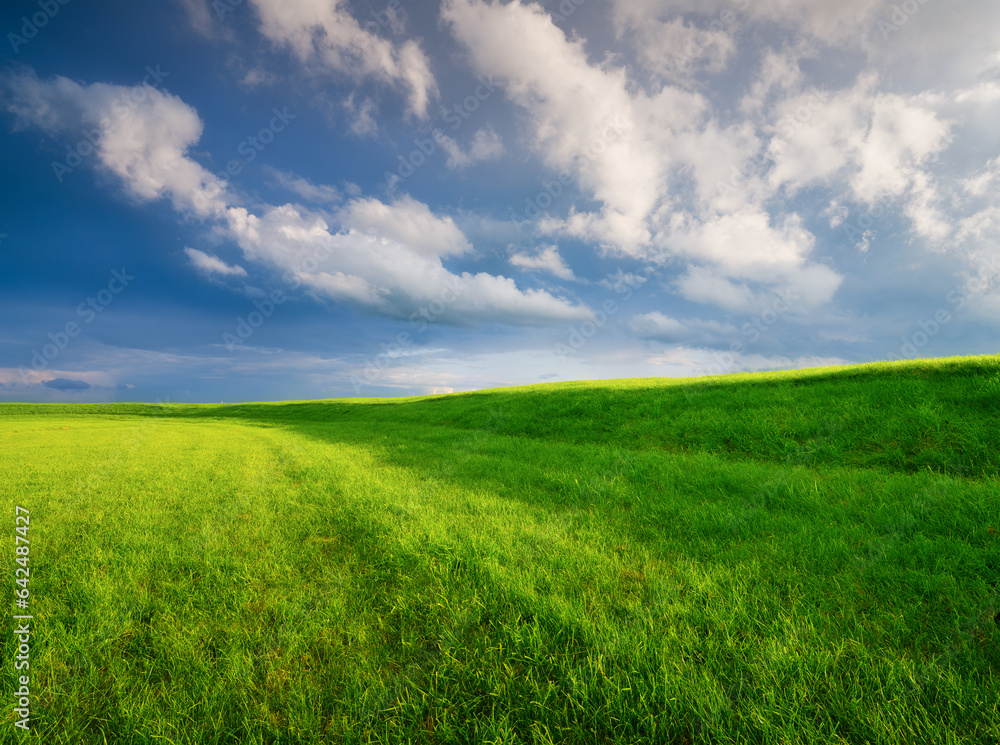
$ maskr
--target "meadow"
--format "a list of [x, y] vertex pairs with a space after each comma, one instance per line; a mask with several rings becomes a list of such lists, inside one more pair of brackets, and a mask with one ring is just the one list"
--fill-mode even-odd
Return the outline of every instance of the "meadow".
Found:
[[[998, 745], [1000, 729], [1000, 355], [688, 379], [640, 379], [550, 384], [416, 398], [237, 404], [0, 404], [0, 551], [7, 559], [4, 573], [3, 712], [0, 741], [65, 745], [337, 743], [922, 743]], [[32, 613], [30, 731], [15, 729], [15, 613]], [[15, 507], [30, 509], [30, 607], [14, 608]]]

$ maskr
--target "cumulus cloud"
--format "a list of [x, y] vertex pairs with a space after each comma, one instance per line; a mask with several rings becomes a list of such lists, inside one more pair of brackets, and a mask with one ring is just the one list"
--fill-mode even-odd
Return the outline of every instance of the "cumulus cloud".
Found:
[[842, 0], [838, 2], [816, 2], [812, 0], [612, 0], [618, 25], [626, 23], [629, 17], [652, 18], [661, 23], [684, 17], [701, 31], [700, 48], [710, 47], [709, 41], [721, 33], [746, 36], [761, 29], [783, 29], [794, 37], [836, 48], [862, 52], [871, 61], [886, 61], [924, 57], [938, 58], [942, 50], [952, 51], [953, 55], [940, 55], [944, 64], [966, 64], [996, 51], [996, 33], [969, 40], [967, 32], [968, 18], [976, 18], [980, 28], [996, 28], [1000, 10], [991, 0], [971, 0], [963, 5], [963, 12], [957, 12], [953, 4], [937, 2], [889, 3], [882, 0]]
[[802, 291], [810, 308], [821, 305], [831, 300], [842, 279], [836, 271], [822, 264], [808, 262], [805, 258], [814, 245], [814, 236], [806, 230], [797, 216], [786, 216], [779, 225], [773, 225], [768, 215], [761, 210], [748, 210], [738, 213], [721, 215], [710, 221], [702, 221], [683, 212], [675, 214], [671, 220], [670, 240], [675, 254], [691, 259], [688, 273], [676, 283], [680, 294], [690, 300], [717, 305], [728, 310], [750, 310], [757, 301], [747, 282], [762, 285], [789, 285]]
[[950, 228], [940, 212], [942, 195], [931, 170], [935, 159], [952, 141], [952, 121], [940, 117], [926, 96], [885, 93], [878, 90], [878, 76], [871, 71], [860, 75], [851, 88], [828, 94], [806, 93], [787, 98], [776, 107], [780, 122], [768, 148], [774, 164], [767, 176], [769, 185], [791, 195], [814, 185], [835, 186], [843, 184], [852, 200], [869, 207], [887, 199], [900, 205], [916, 235], [939, 242], [948, 236]]
[[654, 148], [634, 131], [638, 117], [649, 116], [648, 108], [661, 108], [666, 116], [656, 124], [670, 129], [671, 122], [688, 120], [703, 108], [691, 95], [668, 90], [654, 101], [643, 100], [646, 112], [633, 105], [624, 68], [590, 64], [582, 40], [570, 41], [539, 6], [516, 3], [488, 5], [477, 0], [448, 0], [441, 9], [443, 17], [468, 54], [475, 71], [499, 78], [508, 98], [527, 113], [533, 148], [551, 168], [570, 171], [582, 186], [604, 204], [603, 215], [580, 215], [566, 226], [573, 233], [597, 238], [627, 249], [650, 239], [643, 221], [657, 201], [662, 181]]
[[495, 322], [518, 324], [535, 324], [586, 319], [590, 314], [589, 309], [539, 290], [520, 291], [512, 279], [481, 273], [452, 273], [442, 265], [442, 256], [466, 252], [470, 246], [449, 218], [435, 217], [426, 206], [407, 197], [388, 205], [373, 199], [355, 200], [341, 213], [344, 229], [335, 231], [323, 216], [289, 205], [271, 207], [258, 216], [241, 207], [229, 210], [229, 231], [249, 258], [288, 272], [291, 278], [321, 297], [354, 302], [380, 314], [400, 318], [411, 318], [435, 304], [441, 305], [432, 320], [456, 324]]
[[642, 3], [620, 2], [614, 6], [614, 18], [618, 39], [626, 37], [634, 44], [640, 62], [647, 71], [664, 80], [688, 82], [696, 71], [704, 69], [710, 72], [721, 72], [735, 51], [735, 44], [731, 32], [735, 22], [735, 14], [730, 10], [725, 17], [726, 21], [704, 28], [689, 22], [679, 15], [668, 14], [666, 18], [653, 14]]
[[[938, 250], [951, 250], [967, 264], [969, 252], [997, 235], [1000, 205], [992, 196], [995, 179], [991, 165], [962, 178], [939, 167], [970, 107], [977, 107], [975, 120], [988, 121], [999, 100], [1000, 5], [974, 0], [967, 7], [981, 31], [970, 39], [966, 28], [969, 17], [942, 3], [909, 4], [902, 15], [878, 0], [858, 0], [820, 5], [804, 0], [613, 0], [612, 20], [625, 52], [603, 55], [580, 36], [568, 36], [537, 3], [445, 0], [441, 15], [477, 73], [492, 76], [523, 118], [528, 146], [552, 171], [567, 169], [597, 209], [564, 201], [564, 213], [538, 220], [533, 228], [547, 239], [563, 235], [598, 244], [604, 253], [682, 268], [667, 286], [683, 298], [731, 312], [758, 312], [779, 289], [801, 297], [790, 314], [807, 315], [834, 301], [844, 279], [813, 234], [817, 222], [841, 227], [856, 209], [892, 208], [905, 218], [906, 237]], [[750, 76], [728, 112], [702, 92], [705, 76], [729, 72], [748, 42], [770, 37], [779, 47], [761, 47]], [[812, 59], [820, 54], [839, 54], [858, 65], [852, 78], [817, 75]], [[962, 83], [930, 90], [915, 71], [932, 60], [943, 69], [932, 79]], [[867, 252], [874, 233], [865, 232], [855, 246]], [[803, 196], [820, 193], [821, 207]]]
[[1000, 184], [1000, 155], [987, 163], [979, 172], [969, 176], [968, 178], [960, 180], [961, 187], [969, 194], [975, 197], [981, 197], [986, 195], [988, 189], [993, 189], [998, 184]]
[[9, 90], [8, 110], [17, 116], [20, 126], [36, 126], [53, 135], [69, 135], [73, 140], [94, 141], [98, 163], [119, 177], [133, 196], [148, 201], [167, 196], [178, 211], [190, 211], [202, 217], [220, 216], [224, 210], [226, 184], [186, 155], [188, 149], [201, 138], [203, 125], [195, 110], [177, 97], [149, 85], [128, 87], [99, 83], [84, 86], [61, 76], [41, 81], [32, 70], [6, 79]]
[[747, 115], [762, 114], [767, 104], [771, 102], [776, 95], [793, 93], [803, 87], [805, 77], [800, 68], [799, 60], [814, 51], [809, 45], [801, 41], [794, 49], [787, 48], [780, 51], [767, 49], [760, 64], [760, 68], [753, 81], [750, 89], [740, 101], [740, 110]]
[[575, 275], [558, 252], [558, 247], [554, 245], [542, 246], [540, 251], [534, 254], [530, 254], [523, 252], [516, 252], [510, 256], [510, 264], [529, 271], [540, 271], [549, 273], [561, 279], [572, 281], [576, 280]]
[[884, 194], [899, 196], [912, 186], [921, 166], [949, 143], [949, 125], [915, 97], [879, 93], [877, 74], [870, 72], [859, 77], [853, 87], [831, 94], [806, 93], [785, 99], [777, 108], [779, 123], [769, 149], [775, 163], [769, 174], [769, 182], [793, 192], [815, 183], [825, 183], [838, 174], [847, 179], [856, 199], [871, 204]]
[[[146, 87], [145, 96], [118, 128], [107, 130], [97, 145], [102, 164], [119, 176], [131, 194], [148, 200], [168, 196], [179, 211], [193, 211], [216, 222], [223, 235], [237, 242], [247, 260], [268, 265], [317, 296], [357, 304], [377, 313], [405, 319], [436, 300], [446, 304], [433, 320], [462, 324], [486, 322], [537, 324], [583, 319], [591, 313], [586, 307], [538, 290], [520, 291], [512, 279], [483, 273], [453, 274], [443, 266], [442, 259], [469, 254], [472, 246], [450, 217], [435, 215], [427, 205], [405, 195], [388, 204], [373, 198], [355, 198], [337, 211], [335, 224], [328, 221], [329, 215], [294, 205], [263, 205], [252, 210], [243, 205], [185, 152], [201, 135], [201, 123], [195, 111], [176, 97]], [[9, 106], [25, 125], [34, 124], [54, 133], [71, 131], [82, 122], [99, 121], [115, 99], [134, 90], [99, 83], [85, 87], [64, 78], [44, 82], [29, 74], [12, 81], [15, 94]], [[215, 275], [239, 276], [246, 271], [192, 248], [185, 253], [198, 271]], [[319, 196], [329, 195], [323, 190], [292, 178], [284, 178], [294, 188]]]
[[[514, 2], [503, 5], [471, 0], [448, 0], [442, 13], [478, 72], [499, 78], [508, 98], [526, 113], [534, 148], [549, 166], [573, 172], [581, 188], [602, 206], [600, 212], [569, 211], [565, 218], [545, 221], [543, 229], [601, 243], [605, 250], [661, 264], [683, 258], [693, 269], [678, 285], [684, 296], [719, 302], [726, 309], [751, 307], [755, 299], [749, 283], [775, 286], [799, 283], [817, 291], [815, 303], [829, 302], [842, 278], [830, 268], [808, 260], [816, 241], [796, 213], [773, 214], [766, 203], [777, 190], [764, 179], [769, 166], [762, 138], [750, 121], [723, 126], [711, 116], [710, 104], [701, 94], [667, 83], [650, 93], [633, 84], [626, 68], [589, 59], [582, 40], [570, 40], [537, 5]], [[796, 81], [781, 84], [782, 70], [792, 64], [775, 60], [758, 96], [763, 98], [773, 88], [783, 90]], [[655, 7], [618, 7], [620, 27], [628, 30]], [[762, 163], [749, 169], [739, 169], [756, 155]], [[536, 65], [536, 59], [547, 59], [550, 64]], [[732, 185], [734, 168], [739, 181]]]
[[229, 265], [217, 257], [196, 249], [185, 247], [184, 252], [188, 257], [192, 265], [200, 272], [206, 275], [215, 275], [244, 277], [248, 275], [244, 268], [237, 265]]
[[338, 73], [358, 79], [370, 77], [388, 84], [406, 88], [409, 113], [426, 120], [429, 101], [437, 94], [437, 86], [426, 56], [415, 41], [409, 39], [398, 46], [374, 32], [379, 29], [361, 25], [350, 13], [344, 0], [251, 0], [259, 19], [261, 33], [276, 44], [290, 49], [300, 62], [314, 70]]
[[386, 204], [374, 198], [354, 199], [339, 212], [338, 219], [345, 228], [383, 237], [405, 246], [418, 254], [430, 257], [458, 256], [470, 252], [471, 246], [465, 236], [457, 227], [451, 217], [440, 217], [434, 214], [427, 205], [416, 200], [408, 195], [404, 195], [391, 204]]
[[374, 312], [392, 317], [409, 318], [438, 302], [444, 307], [433, 315], [435, 321], [457, 324], [488, 322], [519, 324], [541, 324], [587, 318], [590, 310], [540, 290], [520, 291], [512, 279], [483, 273], [452, 273], [443, 266], [442, 259], [467, 253], [472, 247], [450, 217], [435, 216], [426, 205], [406, 196], [389, 205], [373, 198], [353, 200], [338, 213], [339, 229], [329, 224], [325, 216], [293, 205], [267, 206], [258, 216], [241, 207], [229, 208], [227, 229], [249, 260], [266, 263], [319, 296], [358, 304]]
[[[987, 29], [972, 41], [946, 35], [959, 15], [943, 3], [924, 3], [888, 36], [881, 25], [893, 8], [875, 0], [820, 4], [800, 0], [612, 0], [611, 20], [620, 43], [612, 54], [589, 43], [582, 23], [569, 35], [538, 2], [522, 0], [443, 0], [441, 18], [476, 74], [491, 76], [519, 119], [521, 138], [506, 147], [525, 145], [545, 168], [572, 173], [582, 200], [563, 196], [549, 215], [530, 226], [539, 249], [514, 251], [511, 266], [568, 281], [577, 280], [553, 243], [566, 236], [591, 243], [600, 254], [672, 270], [662, 285], [680, 298], [733, 313], [759, 312], [778, 288], [800, 297], [788, 314], [806, 315], [833, 301], [844, 279], [821, 232], [843, 226], [859, 206], [888, 205], [904, 217], [904, 239], [963, 255], [990, 249], [1000, 229], [999, 160], [960, 129], [966, 111], [989, 123], [1000, 101], [1000, 34], [988, 25], [1000, 12], [977, 0], [967, 3]], [[524, 292], [509, 278], [448, 268], [476, 259], [472, 244], [453, 219], [408, 195], [380, 199], [274, 171], [273, 180], [306, 204], [248, 204], [201, 167], [190, 154], [203, 129], [196, 111], [164, 91], [38, 78], [19, 75], [3, 99], [22, 125], [74, 136], [116, 114], [115, 96], [142, 96], [99, 140], [94, 162], [116, 174], [138, 199], [169, 198], [179, 211], [197, 213], [240, 247], [245, 261], [263, 264], [320, 297], [356, 304], [376, 313], [403, 319], [437, 301], [446, 307], [436, 318], [449, 323], [485, 322], [542, 323], [585, 317], [588, 309], [553, 292]], [[417, 42], [402, 40], [404, 24], [394, 13], [385, 29], [352, 17], [345, 0], [252, 0], [262, 34], [314, 72], [379, 81], [404, 93], [410, 115], [424, 119], [437, 90], [429, 61]], [[951, 87], [944, 73], [932, 91], [910, 73], [924, 42], [955, 51], [941, 56], [951, 72], [975, 50], [994, 44], [973, 75]], [[438, 143], [454, 171], [503, 156], [505, 144], [490, 125], [458, 141], [443, 135]], [[663, 312], [636, 316], [628, 327], [639, 337], [701, 341], [711, 330]], [[369, 137], [378, 131], [376, 100], [359, 92], [339, 101], [353, 134]], [[237, 276], [246, 269], [186, 248], [191, 265], [210, 276]], [[940, 160], [956, 140], [974, 167], [942, 169]], [[817, 50], [844, 64], [829, 74], [817, 74]], [[629, 276], [621, 271], [600, 284], [620, 288]], [[719, 73], [733, 73], [721, 87], [704, 84]], [[909, 68], [882, 66], [882, 61], [907, 57]], [[868, 232], [854, 244], [864, 252], [874, 245]], [[197, 17], [199, 3], [182, 0]]]

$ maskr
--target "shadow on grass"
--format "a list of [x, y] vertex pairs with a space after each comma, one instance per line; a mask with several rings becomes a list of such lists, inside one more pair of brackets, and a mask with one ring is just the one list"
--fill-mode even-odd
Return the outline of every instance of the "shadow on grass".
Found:
[[[705, 453], [732, 460], [880, 469], [903, 473], [926, 471], [974, 479], [997, 477], [1000, 466], [1000, 355], [931, 363], [919, 362], [783, 373], [738, 375], [698, 379], [646, 379], [546, 385], [400, 400], [368, 400], [150, 407], [165, 416], [190, 418], [232, 418], [299, 428], [312, 437], [347, 438], [347, 426], [382, 426], [379, 436], [388, 437], [385, 427], [407, 433], [397, 439], [411, 443], [447, 441], [444, 430], [487, 433], [569, 444], [609, 446], [634, 451], [656, 449], [675, 454]], [[319, 424], [330, 428], [325, 435], [316, 431]], [[397, 457], [406, 462], [405, 449]]]

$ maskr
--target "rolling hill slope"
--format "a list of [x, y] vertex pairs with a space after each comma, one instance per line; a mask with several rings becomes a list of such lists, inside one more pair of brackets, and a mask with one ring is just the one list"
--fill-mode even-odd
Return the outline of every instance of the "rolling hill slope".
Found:
[[[31, 510], [32, 740], [49, 743], [579, 742], [998, 743], [1000, 735], [1000, 355], [688, 380], [625, 380], [553, 384], [421, 398], [216, 405], [157, 404], [0, 405], [0, 466], [5, 514]], [[5, 659], [16, 653], [13, 633], [3, 633]], [[1, 550], [14, 554], [13, 517]]]

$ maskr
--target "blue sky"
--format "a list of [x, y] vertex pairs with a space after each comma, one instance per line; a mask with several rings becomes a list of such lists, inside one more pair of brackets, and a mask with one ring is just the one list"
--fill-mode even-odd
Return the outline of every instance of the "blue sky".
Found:
[[751, 0], [442, 0], [161, 0], [139, 3], [86, 0], [5, 1], [0, 7], [0, 260], [0, 401], [236, 401], [428, 394], [562, 380], [700, 375], [908, 358], [997, 352], [1000, 327], [1000, 6], [996, 2]]

